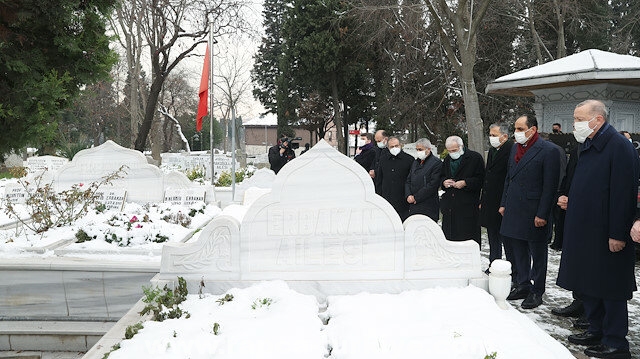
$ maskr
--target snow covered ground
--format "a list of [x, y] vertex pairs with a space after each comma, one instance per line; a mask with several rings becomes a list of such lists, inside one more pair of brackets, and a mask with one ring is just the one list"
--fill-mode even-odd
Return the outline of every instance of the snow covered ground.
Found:
[[361, 359], [384, 358], [484, 358], [495, 353], [497, 358], [572, 358], [571, 353], [516, 310], [502, 310], [497, 307], [493, 298], [483, 290], [471, 286], [464, 288], [439, 288], [405, 292], [397, 295], [364, 293], [353, 296], [336, 296], [328, 298], [327, 309], [319, 316], [329, 323], [324, 326], [318, 315], [319, 305], [314, 297], [293, 292], [283, 281], [271, 281], [245, 289], [232, 289], [233, 300], [220, 305], [217, 301], [225, 296], [206, 295], [203, 299], [191, 294], [181, 307], [190, 314], [189, 318], [172, 319], [161, 322], [145, 321], [143, 329], [131, 339], [122, 341], [120, 348], [112, 353], [109, 358], [268, 358], [290, 359], [309, 358]]

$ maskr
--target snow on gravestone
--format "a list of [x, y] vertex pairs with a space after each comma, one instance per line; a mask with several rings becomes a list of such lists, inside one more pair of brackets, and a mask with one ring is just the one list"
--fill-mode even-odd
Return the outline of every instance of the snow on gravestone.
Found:
[[[122, 166], [126, 166], [124, 178], [113, 181], [113, 187], [126, 189], [128, 202], [146, 203], [161, 202], [164, 196], [163, 175], [160, 169], [156, 166], [148, 164], [147, 160], [141, 152], [125, 148], [109, 140], [100, 146], [80, 151], [74, 156], [73, 160], [59, 169], [54, 180], [56, 190], [66, 189], [77, 183], [87, 183], [100, 181], [104, 177], [115, 172]], [[103, 188], [108, 191], [109, 186]]]
[[249, 207], [241, 222], [230, 216], [220, 215], [204, 228], [197, 242], [183, 244], [164, 245], [159, 280], [174, 280], [177, 274], [198, 281], [204, 276], [205, 280], [249, 281], [276, 279], [330, 283], [360, 283], [352, 288], [362, 288], [377, 282], [371, 290], [382, 288], [397, 290], [411, 285], [408, 280], [434, 279], [430, 285], [466, 285], [473, 279], [484, 278], [481, 270], [479, 248], [474, 241], [458, 242], [447, 242], [439, 226], [426, 216], [411, 216], [403, 225], [398, 215], [388, 202], [376, 194], [370, 176], [356, 162], [340, 153], [322, 140], [309, 151], [287, 164], [276, 176], [271, 192], [260, 197]]

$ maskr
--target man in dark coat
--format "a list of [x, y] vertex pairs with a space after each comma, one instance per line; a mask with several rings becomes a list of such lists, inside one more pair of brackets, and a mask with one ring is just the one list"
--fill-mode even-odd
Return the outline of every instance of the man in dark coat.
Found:
[[[489, 128], [489, 136], [491, 147], [488, 152], [485, 170], [484, 184], [482, 189], [480, 213], [480, 224], [487, 229], [487, 233], [489, 246], [489, 263], [493, 262], [493, 260], [502, 258], [502, 239], [499, 233], [502, 217], [498, 211], [504, 187], [504, 182], [506, 175], [509, 156], [513, 142], [509, 139], [508, 124], [492, 124]], [[512, 261], [513, 257], [511, 247], [505, 248], [507, 260]]]
[[413, 162], [414, 158], [402, 150], [400, 142], [397, 138], [391, 137], [388, 141], [388, 151], [382, 152], [375, 179], [378, 187], [380, 190], [380, 195], [390, 203], [399, 215], [403, 222], [408, 216], [408, 209], [409, 205], [406, 200], [405, 193], [405, 183]]
[[271, 147], [268, 152], [268, 156], [271, 169], [277, 174], [281, 169], [284, 165], [295, 158], [295, 153], [290, 147], [290, 140], [286, 137], [282, 137], [278, 142], [278, 144]]
[[376, 155], [375, 148], [374, 150], [373, 135], [370, 133], [363, 133], [359, 135], [358, 148], [358, 152], [354, 158], [356, 162], [360, 164], [367, 172], [374, 166]]
[[385, 158], [388, 154], [388, 147], [387, 149], [388, 135], [385, 130], [376, 130], [374, 137], [375, 144], [374, 148], [375, 152], [375, 159], [369, 171], [370, 176], [374, 179], [375, 190], [377, 194], [381, 194], [379, 184], [379, 182], [375, 179], [381, 156], [382, 158], [384, 153]]
[[440, 184], [440, 180], [442, 165], [442, 161], [431, 153], [431, 142], [425, 138], [421, 138], [416, 143], [417, 158], [413, 163], [405, 185], [405, 195], [406, 199], [409, 204], [409, 216], [416, 214], [422, 214], [428, 216], [436, 223], [439, 218], [439, 200], [438, 191]]
[[513, 249], [513, 265], [516, 269], [515, 286], [509, 295], [508, 300], [525, 299], [520, 306], [524, 309], [532, 309], [542, 304], [542, 296], [545, 291], [548, 253], [547, 240], [551, 234], [552, 224], [552, 209], [556, 202], [557, 189], [559, 183], [560, 159], [556, 146], [540, 138], [537, 131], [538, 125], [534, 115], [530, 114], [519, 117], [515, 123], [515, 137], [517, 144], [513, 146], [509, 158], [507, 174], [499, 211], [503, 216], [500, 231], [505, 244], [509, 243]]
[[461, 138], [457, 136], [449, 136], [444, 143], [449, 155], [444, 160], [440, 183], [444, 192], [441, 198], [442, 228], [446, 238], [453, 241], [475, 240], [480, 246], [479, 202], [481, 190], [484, 178], [484, 161], [482, 156], [478, 153], [464, 148], [464, 144]]
[[574, 114], [574, 134], [577, 141], [582, 143], [579, 148], [580, 153], [568, 196], [563, 247], [557, 282], [559, 286], [579, 293], [590, 325], [586, 332], [569, 336], [569, 341], [575, 344], [593, 345], [584, 351], [587, 356], [601, 358], [631, 358], [627, 339], [628, 327], [627, 303], [636, 287], [634, 272], [635, 252], [630, 232], [635, 214], [640, 163], [632, 145], [607, 122], [608, 112], [602, 101], [588, 100], [577, 105]]

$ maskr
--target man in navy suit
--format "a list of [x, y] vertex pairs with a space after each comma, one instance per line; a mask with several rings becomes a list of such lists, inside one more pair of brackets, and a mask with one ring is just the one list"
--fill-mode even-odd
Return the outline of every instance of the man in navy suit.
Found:
[[513, 264], [516, 268], [515, 286], [508, 297], [509, 300], [524, 299], [521, 305], [523, 309], [532, 309], [542, 304], [542, 296], [545, 291], [548, 252], [547, 251], [547, 240], [551, 233], [552, 208], [555, 204], [560, 172], [560, 159], [555, 146], [539, 137], [537, 121], [532, 113], [516, 119], [514, 136], [517, 144], [512, 147], [509, 159], [503, 194], [499, 211], [503, 216], [500, 232], [506, 245], [510, 245], [513, 251]]

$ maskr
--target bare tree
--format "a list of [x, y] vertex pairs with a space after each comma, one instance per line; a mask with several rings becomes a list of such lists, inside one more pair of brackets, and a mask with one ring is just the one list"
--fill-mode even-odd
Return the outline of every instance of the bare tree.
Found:
[[124, 26], [119, 25], [119, 30], [142, 35], [144, 43], [149, 52], [149, 61], [151, 68], [150, 88], [145, 100], [143, 117], [134, 144], [135, 149], [142, 151], [146, 148], [148, 138], [157, 110], [159, 97], [165, 81], [178, 64], [187, 57], [193, 56], [198, 45], [207, 43], [209, 32], [213, 32], [215, 38], [250, 28], [243, 16], [247, 0], [122, 0], [126, 4], [123, 9], [128, 9], [115, 16], [128, 18], [123, 21]]
[[310, 132], [315, 132], [317, 137], [316, 139], [324, 139], [327, 132], [335, 126], [333, 119], [333, 111], [330, 100], [321, 96], [317, 91], [310, 94], [307, 98], [302, 100], [301, 103], [298, 114], [298, 125]]
[[474, 67], [476, 60], [477, 31], [491, 0], [458, 0], [457, 6], [449, 5], [446, 0], [425, 0], [426, 4], [432, 16], [433, 21], [439, 33], [444, 51], [455, 71], [462, 87], [468, 135], [468, 145], [470, 149], [477, 151], [484, 151], [483, 126], [474, 78]]
[[126, 65], [127, 81], [127, 86], [123, 87], [127, 89], [128, 107], [127, 105], [130, 118], [130, 145], [133, 146], [138, 135], [138, 131], [142, 121], [142, 110], [144, 103], [141, 107], [140, 85], [142, 66], [141, 59], [144, 42], [144, 38], [141, 32], [141, 16], [134, 2], [126, 1], [119, 1], [115, 8], [115, 14], [110, 20], [111, 28], [117, 35], [117, 39], [120, 45], [124, 50]]
[[[231, 109], [240, 107], [238, 105], [248, 102], [252, 89], [250, 74], [251, 64], [251, 57], [246, 53], [241, 51], [242, 46], [236, 46], [237, 42], [234, 46], [225, 46], [217, 58], [217, 65], [214, 72], [214, 85], [217, 91], [222, 96], [216, 96], [217, 103], [216, 104], [220, 111], [224, 131], [227, 131], [231, 117]], [[223, 142], [223, 147], [226, 151], [230, 150], [230, 143], [226, 140], [230, 138], [231, 134], [225, 134]], [[239, 131], [236, 131], [236, 143], [239, 143]]]

